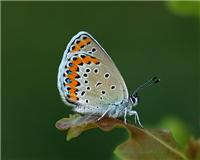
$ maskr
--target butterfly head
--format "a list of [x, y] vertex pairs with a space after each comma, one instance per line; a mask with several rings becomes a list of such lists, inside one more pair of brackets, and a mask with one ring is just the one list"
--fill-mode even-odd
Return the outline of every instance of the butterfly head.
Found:
[[138, 104], [139, 100], [139, 98], [137, 93], [130, 95], [129, 98], [129, 102], [130, 102], [132, 106], [136, 106]]

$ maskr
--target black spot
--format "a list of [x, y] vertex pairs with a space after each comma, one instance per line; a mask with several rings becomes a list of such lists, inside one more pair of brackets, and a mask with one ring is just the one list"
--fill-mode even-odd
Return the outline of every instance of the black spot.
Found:
[[72, 88], [68, 87], [67, 90], [70, 90]]
[[81, 94], [82, 97], [85, 93], [85, 91], [82, 91]]
[[88, 45], [92, 42], [87, 42], [87, 46]]
[[112, 87], [111, 85], [111, 89], [115, 89], [115, 88], [114, 84]]
[[75, 48], [75, 46], [73, 46], [72, 49], [73, 51]]
[[70, 67], [74, 65], [71, 63], [68, 64]]
[[105, 91], [102, 91], [102, 94], [105, 94]]
[[109, 73], [107, 73], [104, 75], [106, 79], [107, 78], [110, 76]]
[[101, 101], [103, 98], [104, 97], [100, 97]]
[[65, 68], [68, 68], [67, 64], [66, 66], [65, 64]]
[[79, 72], [79, 67], [77, 67], [76, 71]]
[[72, 96], [68, 95], [66, 96], [69, 98]]
[[78, 100], [79, 100], [78, 96], [77, 99]]
[[85, 73], [85, 74], [82, 75], [85, 77], [89, 76]]
[[86, 45], [82, 45], [82, 46], [79, 47], [82, 48]]
[[96, 67], [94, 70], [94, 73], [97, 73], [98, 71], [98, 69]]
[[70, 97], [64, 99], [69, 103], [74, 105], [75, 104], [77, 103], [73, 101], [72, 101], [69, 99]]
[[63, 73], [63, 77], [65, 77], [65, 73]]
[[86, 85], [88, 82], [86, 79], [85, 81]]
[[79, 63], [78, 65], [82, 66], [83, 64], [83, 62]]
[[92, 52], [95, 52], [96, 50], [96, 48], [92, 48]]
[[90, 72], [90, 69], [86, 69], [86, 72]]
[[99, 108], [99, 106], [95, 107], [98, 108]]
[[90, 62], [89, 60], [87, 64], [91, 64], [91, 60]]
[[86, 99], [85, 102], [88, 103], [90, 101]]
[[80, 82], [78, 82], [76, 86], [80, 86]]
[[78, 74], [75, 78], [77, 79], [81, 77], [79, 76]]
[[72, 81], [71, 79], [67, 78], [65, 80], [66, 83], [70, 84]]
[[63, 82], [64, 87], [65, 86], [65, 82]]
[[83, 39], [84, 40], [88, 38], [84, 36]]
[[96, 87], [102, 84], [103, 83], [99, 82], [96, 84]]
[[90, 87], [85, 88], [88, 90], [90, 90]]
[[75, 42], [78, 44], [81, 42], [79, 40]]
[[94, 63], [97, 65], [101, 63], [99, 62]]
[[65, 72], [68, 74], [72, 74], [72, 71], [68, 70]]
[[81, 58], [85, 58], [87, 56], [83, 55], [80, 55]]
[[74, 62], [76, 59], [77, 61], [77, 57], [73, 57]]

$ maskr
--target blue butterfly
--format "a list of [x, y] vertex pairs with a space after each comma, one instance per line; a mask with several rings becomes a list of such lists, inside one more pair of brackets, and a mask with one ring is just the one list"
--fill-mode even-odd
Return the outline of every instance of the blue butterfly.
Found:
[[124, 123], [126, 123], [126, 115], [135, 116], [135, 121], [141, 126], [138, 114], [133, 108], [138, 104], [138, 91], [139, 91], [160, 81], [157, 77], [154, 77], [144, 84], [140, 86], [130, 95], [129, 94], [124, 80], [119, 71], [112, 60], [106, 52], [100, 45], [89, 33], [81, 31], [71, 39], [65, 51], [61, 62], [59, 67], [58, 74], [58, 80], [57, 84], [59, 92], [65, 104], [73, 107], [73, 111], [83, 114], [92, 115], [99, 115], [99, 120], [105, 116], [107, 116], [115, 118], [124, 116]]

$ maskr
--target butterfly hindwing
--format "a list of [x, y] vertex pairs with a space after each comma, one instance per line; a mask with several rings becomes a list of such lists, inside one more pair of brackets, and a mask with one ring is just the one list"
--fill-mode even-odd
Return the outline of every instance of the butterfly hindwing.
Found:
[[62, 61], [59, 68], [58, 81], [58, 86], [61, 96], [65, 102], [69, 105], [81, 107], [81, 112], [86, 113], [87, 108], [100, 108], [108, 104], [119, 103], [125, 99], [128, 99], [128, 94], [126, 86], [122, 77], [120, 73], [114, 63], [105, 51], [92, 36], [85, 32], [80, 32], [76, 35], [75, 35], [69, 43], [65, 52], [64, 53]]

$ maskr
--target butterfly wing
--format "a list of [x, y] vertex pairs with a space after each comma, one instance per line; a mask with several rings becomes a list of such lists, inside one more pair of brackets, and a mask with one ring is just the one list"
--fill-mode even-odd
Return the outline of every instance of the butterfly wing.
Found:
[[128, 98], [128, 93], [127, 88], [123, 79], [120, 73], [112, 60], [105, 51], [91, 35], [85, 32], [80, 32], [76, 35], [75, 35], [69, 43], [64, 53], [63, 58], [60, 65], [58, 75], [58, 88], [61, 96], [65, 103], [69, 105], [74, 106], [81, 108], [80, 112], [85, 113], [88, 108], [93, 109], [99, 108], [105, 105], [110, 104], [117, 104]]

